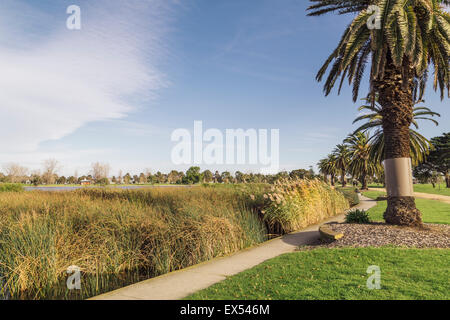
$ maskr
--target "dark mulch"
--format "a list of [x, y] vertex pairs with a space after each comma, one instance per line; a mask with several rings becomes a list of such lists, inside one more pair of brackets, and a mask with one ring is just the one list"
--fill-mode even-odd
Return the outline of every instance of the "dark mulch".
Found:
[[386, 246], [396, 246], [422, 248], [450, 248], [450, 225], [430, 224], [426, 224], [421, 228], [402, 227], [389, 225], [382, 223], [361, 224], [331, 223], [330, 226], [332, 230], [344, 233], [344, 237], [330, 243], [325, 243], [319, 240], [314, 246], [333, 247], [366, 247], [371, 246], [375, 247]]

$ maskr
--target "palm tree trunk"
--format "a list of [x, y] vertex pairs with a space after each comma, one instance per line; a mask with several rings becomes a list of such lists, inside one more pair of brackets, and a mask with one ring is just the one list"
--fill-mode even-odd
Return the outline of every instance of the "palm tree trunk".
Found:
[[367, 175], [364, 174], [361, 180], [362, 180], [361, 183], [362, 181], [362, 185], [361, 189], [363, 190], [367, 190], [368, 189], [367, 184]]
[[[387, 56], [388, 62], [386, 66], [384, 78], [380, 80], [374, 81], [374, 88], [379, 94], [379, 101], [382, 108], [383, 126], [385, 149], [384, 161], [386, 186], [388, 195], [388, 205], [384, 217], [387, 223], [398, 225], [418, 226], [422, 224], [421, 213], [416, 207], [413, 195], [412, 170], [411, 169], [409, 128], [413, 117], [413, 101], [412, 97], [413, 79], [413, 69], [409, 66], [407, 61], [405, 61], [403, 68], [396, 67], [392, 62], [391, 58]], [[405, 74], [408, 82], [404, 84], [402, 74]]]
[[346, 174], [345, 170], [342, 170], [341, 173], [341, 181], [342, 187], [345, 187], [346, 185]]
[[447, 171], [445, 175], [446, 187], [449, 188], [450, 188], [450, 173], [448, 172]]

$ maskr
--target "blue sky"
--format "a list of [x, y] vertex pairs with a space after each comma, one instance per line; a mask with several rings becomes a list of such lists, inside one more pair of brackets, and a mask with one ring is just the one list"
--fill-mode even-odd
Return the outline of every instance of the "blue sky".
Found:
[[[0, 94], [0, 108], [4, 124], [0, 130], [0, 165], [15, 162], [37, 170], [45, 159], [54, 158], [60, 162], [62, 175], [88, 172], [91, 163], [98, 161], [110, 163], [114, 175], [120, 170], [138, 173], [149, 167], [153, 172], [187, 168], [171, 163], [171, 151], [175, 144], [169, 137], [176, 128], [193, 129], [194, 120], [202, 120], [204, 128], [280, 129], [280, 169], [308, 168], [324, 156], [354, 128], [351, 123], [357, 115], [357, 104], [352, 104], [350, 88], [345, 87], [339, 97], [335, 91], [328, 97], [323, 96], [322, 85], [313, 80], [317, 70], [336, 45], [351, 16], [306, 17], [305, 10], [309, 2], [302, 0], [204, 0], [186, 1], [140, 0], [122, 1], [2, 0], [0, 12], [0, 84], [4, 89]], [[449, 130], [450, 116], [447, 101], [441, 102], [437, 94], [429, 90], [425, 103], [441, 115], [439, 127], [423, 122], [420, 131], [429, 138]], [[71, 3], [81, 7], [82, 30], [73, 31], [66, 29], [66, 9]], [[250, 171], [254, 169], [248, 166], [201, 166], [209, 169]], [[365, 94], [368, 87], [364, 85], [361, 93]]]

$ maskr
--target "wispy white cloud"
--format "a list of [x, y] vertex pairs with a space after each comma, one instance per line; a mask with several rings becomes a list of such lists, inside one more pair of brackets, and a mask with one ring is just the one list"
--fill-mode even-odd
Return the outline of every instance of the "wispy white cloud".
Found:
[[41, 142], [62, 138], [89, 122], [121, 118], [131, 111], [139, 107], [142, 102], [153, 98], [157, 90], [168, 85], [167, 79], [158, 67], [168, 51], [163, 39], [169, 29], [171, 14], [169, 4], [163, 0], [96, 1], [95, 5], [87, 1], [81, 2], [82, 14], [82, 31], [70, 31], [65, 28], [65, 11], [55, 17], [36, 6], [27, 5], [28, 1], [6, 0], [0, 4], [0, 95], [0, 111], [2, 118], [0, 129], [0, 154], [36, 151]]

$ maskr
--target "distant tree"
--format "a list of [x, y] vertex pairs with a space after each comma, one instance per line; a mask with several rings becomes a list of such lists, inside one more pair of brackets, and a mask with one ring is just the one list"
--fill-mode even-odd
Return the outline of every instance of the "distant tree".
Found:
[[159, 171], [154, 175], [156, 183], [162, 184], [167, 182], [168, 177], [167, 175], [162, 173], [162, 172]]
[[96, 184], [99, 185], [109, 185], [110, 183], [109, 179], [105, 177], [103, 178], [101, 178], [95, 181]]
[[131, 180], [132, 179], [130, 174], [128, 173], [127, 172], [123, 178], [125, 184], [130, 184]]
[[220, 173], [218, 172], [220, 171], [215, 171], [213, 179], [214, 183], [222, 183], [222, 177]]
[[333, 153], [336, 157], [336, 168], [340, 171], [341, 177], [341, 183], [343, 187], [345, 187], [347, 182], [346, 180], [346, 176], [348, 168], [350, 161], [350, 152], [349, 147], [345, 144], [338, 144], [333, 151]]
[[308, 178], [310, 179], [314, 179], [315, 177], [315, 173], [312, 166], [309, 166], [308, 174]]
[[282, 172], [278, 172], [275, 176], [274, 179], [276, 180], [285, 179], [289, 177], [289, 173], [286, 171], [280, 171]]
[[60, 185], [66, 184], [67, 179], [66, 178], [65, 176], [61, 176], [57, 179], [56, 183], [58, 184], [62, 184]]
[[450, 188], [450, 132], [442, 134], [444, 135], [436, 137], [431, 139], [431, 142], [434, 147], [434, 150], [430, 152], [426, 162], [421, 164], [414, 169], [415, 176], [420, 175], [427, 175], [430, 177], [432, 177], [434, 171], [441, 173], [444, 176], [447, 188]]
[[57, 172], [59, 169], [59, 165], [57, 160], [53, 159], [48, 159], [44, 161], [43, 166], [43, 170], [42, 177], [43, 183], [48, 184], [53, 184], [56, 182], [57, 178]]
[[7, 177], [8, 182], [16, 183], [20, 183], [26, 181], [27, 179], [26, 174], [27, 176], [28, 170], [28, 169], [16, 163], [10, 163], [6, 165], [5, 165], [4, 169]]
[[105, 178], [108, 178], [110, 168], [109, 164], [97, 162], [91, 164], [91, 171], [92, 179], [97, 182], [98, 181]]
[[145, 184], [147, 180], [145, 174], [143, 173], [142, 172], [139, 176], [139, 183], [141, 184]]
[[226, 171], [224, 171], [223, 173], [222, 171], [221, 178], [223, 183], [231, 183], [233, 182], [233, 178], [230, 172]]
[[181, 173], [176, 170], [172, 170], [167, 176], [167, 182], [171, 184], [176, 184], [180, 183], [182, 178]]
[[371, 147], [370, 141], [368, 133], [357, 132], [348, 136], [345, 140], [346, 143], [348, 143], [350, 152], [350, 160], [348, 168], [353, 177], [358, 179], [361, 182], [363, 191], [368, 189], [368, 178], [375, 175], [378, 171], [382, 170], [381, 165], [376, 159], [372, 158], [370, 153]]
[[42, 184], [42, 180], [40, 175], [36, 173], [35, 173], [31, 175], [30, 180], [31, 184], [35, 185], [33, 186], [37, 186], [41, 184]]
[[200, 171], [200, 167], [190, 167], [186, 172], [186, 174], [184, 178], [183, 179], [183, 183], [186, 184], [195, 184], [200, 182], [201, 176]]
[[294, 178], [305, 179], [308, 175], [308, 171], [304, 169], [298, 169], [291, 171], [289, 174], [290, 178], [296, 179]]
[[210, 170], [206, 170], [202, 172], [202, 178], [203, 182], [208, 183], [209, 183], [213, 181], [213, 175], [211, 171]]
[[67, 179], [67, 183], [70, 184], [76, 184], [77, 182], [77, 178], [75, 176], [71, 176]]

